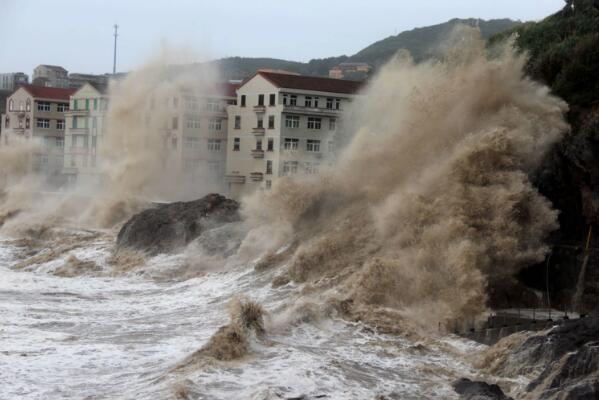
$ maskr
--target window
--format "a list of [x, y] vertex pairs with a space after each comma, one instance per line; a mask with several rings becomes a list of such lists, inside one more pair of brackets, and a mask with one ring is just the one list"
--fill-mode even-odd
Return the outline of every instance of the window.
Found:
[[293, 174], [297, 173], [298, 169], [298, 162], [296, 161], [285, 161], [283, 164], [283, 174], [286, 175]]
[[329, 130], [335, 130], [336, 128], [336, 119], [334, 118], [330, 118], [329, 121]]
[[241, 129], [241, 116], [235, 116], [234, 129]]
[[173, 117], [172, 120], [172, 128], [173, 130], [177, 130], [178, 128], [178, 117]]
[[178, 138], [176, 137], [172, 137], [171, 141], [172, 149], [175, 150], [177, 149], [178, 145]]
[[200, 118], [198, 117], [192, 116], [186, 118], [186, 127], [189, 129], [199, 129], [201, 125], [200, 122]]
[[246, 97], [245, 95], [241, 95], [241, 102], [240, 107], [245, 107], [246, 105]]
[[10, 119], [7, 115], [5, 118], [5, 128], [9, 128], [10, 124]]
[[219, 100], [215, 99], [207, 99], [206, 108], [207, 111], [218, 112], [220, 108], [220, 104]]
[[220, 131], [222, 128], [222, 120], [218, 118], [211, 118], [209, 124], [209, 129], [212, 131]]
[[93, 100], [93, 106], [94, 110], [97, 110], [98, 104], [98, 100], [99, 99], [95, 98]]
[[41, 128], [47, 129], [50, 128], [50, 120], [48, 119], [37, 119], [36, 127]]
[[74, 116], [72, 120], [72, 129], [77, 129], [78, 127], [78, 117], [76, 116]]
[[65, 112], [69, 110], [69, 106], [68, 103], [58, 103], [57, 107], [57, 111], [60, 112]]
[[276, 100], [276, 95], [274, 94], [270, 94], [269, 97], [269, 106], [275, 106]]
[[271, 160], [267, 160], [266, 167], [266, 174], [272, 174], [272, 162]]
[[188, 110], [199, 110], [199, 101], [197, 97], [185, 97], [185, 108]]
[[264, 104], [264, 94], [259, 94], [258, 97], [258, 106], [263, 106]]
[[64, 138], [60, 137], [59, 137], [57, 138], [56, 139], [56, 147], [60, 148], [64, 148]]
[[64, 130], [65, 128], [65, 121], [63, 120], [57, 120], [56, 124], [56, 128], [60, 130]]
[[307, 125], [308, 129], [321, 129], [321, 118], [312, 117], [308, 117], [308, 123]]
[[178, 97], [173, 97], [173, 106], [175, 109], [178, 108]]
[[265, 188], [268, 190], [270, 190], [272, 186], [272, 181], [270, 180], [266, 180], [265, 183]]
[[292, 106], [296, 106], [297, 104], [297, 95], [291, 95], [290, 98], [290, 105]]
[[299, 128], [299, 116], [289, 115], [287, 115], [286, 118], [285, 122], [285, 126], [288, 128]]
[[314, 97], [314, 107], [317, 108], [318, 108], [319, 104], [319, 97]]
[[311, 96], [307, 96], [305, 97], [305, 101], [304, 103], [305, 107], [312, 107], [312, 98]]
[[39, 111], [43, 111], [48, 112], [51, 110], [50, 103], [48, 102], [38, 102], [37, 105], [37, 110]]
[[335, 100], [335, 109], [338, 110], [340, 109], [340, 103], [341, 99], [337, 98]]
[[31, 109], [31, 101], [32, 100], [28, 99], [26, 101], [26, 110], [28, 113]]
[[332, 98], [327, 98], [326, 101], [326, 108], [329, 109], [333, 109], [333, 107], [334, 99]]
[[196, 137], [185, 136], [187, 137], [184, 138], [186, 148], [196, 149], [200, 147], [200, 139]]
[[307, 151], [310, 152], [320, 152], [320, 140], [307, 140]]
[[208, 139], [208, 150], [214, 152], [221, 151], [221, 140], [219, 139]]
[[268, 117], [268, 128], [270, 129], [274, 129], [275, 125], [275, 117], [276, 116], [272, 115]]
[[267, 147], [267, 151], [273, 151], [274, 147], [274, 139], [272, 138], [268, 138]]
[[234, 138], [233, 149], [233, 151], [239, 151], [240, 149], [240, 138]]
[[27, 116], [25, 122], [25, 128], [28, 129], [30, 128], [30, 118], [31, 117]]
[[72, 135], [71, 138], [71, 143], [72, 147], [79, 148], [87, 148], [88, 144], [88, 136], [86, 135]]
[[15, 102], [11, 99], [10, 98], [8, 106], [9, 110], [9, 111], [13, 111], [14, 103]]
[[79, 109], [78, 104], [78, 99], [74, 99], [73, 102], [73, 106], [74, 110], [78, 110]]
[[309, 162], [305, 163], [305, 170], [306, 174], [318, 174], [319, 170], [319, 163], [312, 163]]
[[85, 110], [89, 110], [90, 108], [90, 99], [86, 98], [85, 101]]
[[287, 150], [297, 150], [298, 148], [299, 143], [299, 139], [295, 138], [285, 138], [284, 143], [284, 149]]
[[262, 141], [261, 139], [257, 139], [256, 142], [256, 150], [260, 150], [261, 152], [262, 148]]
[[289, 97], [289, 95], [285, 93], [284, 95], [283, 93], [283, 105], [288, 105]]
[[46, 136], [43, 137], [43, 142], [44, 146], [48, 147], [49, 146], [51, 145], [51, 139], [53, 138]]
[[95, 117], [92, 117], [92, 127], [93, 129], [97, 129], [97, 117], [93, 116]]
[[264, 127], [263, 124], [263, 119], [264, 118], [260, 117], [258, 118], [257, 119], [257, 126], [258, 128], [262, 128]]

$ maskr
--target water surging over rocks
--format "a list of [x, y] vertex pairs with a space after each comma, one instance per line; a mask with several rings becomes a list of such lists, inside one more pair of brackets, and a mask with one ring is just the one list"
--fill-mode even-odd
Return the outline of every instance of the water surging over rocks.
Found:
[[359, 313], [365, 307], [393, 307], [401, 314], [424, 325], [437, 327], [437, 322], [459, 317], [475, 317], [485, 309], [486, 285], [495, 278], [513, 274], [525, 265], [541, 261], [548, 250], [543, 240], [557, 227], [556, 212], [531, 184], [528, 176], [538, 165], [545, 151], [568, 130], [562, 114], [568, 109], [564, 102], [550, 95], [549, 89], [523, 76], [525, 57], [515, 53], [510, 43], [490, 53], [476, 30], [463, 28], [454, 37], [455, 42], [444, 59], [415, 64], [407, 54], [400, 54], [380, 71], [354, 105], [350, 125], [355, 132], [344, 149], [339, 162], [318, 180], [283, 180], [268, 193], [259, 193], [245, 202], [244, 212], [255, 228], [241, 248], [256, 246], [256, 237], [279, 237], [270, 243], [258, 242], [263, 248], [275, 247], [286, 241], [296, 243], [297, 248], [288, 259], [286, 277], [297, 282], [306, 282], [306, 288], [336, 289], [329, 296], [345, 302], [349, 313]]

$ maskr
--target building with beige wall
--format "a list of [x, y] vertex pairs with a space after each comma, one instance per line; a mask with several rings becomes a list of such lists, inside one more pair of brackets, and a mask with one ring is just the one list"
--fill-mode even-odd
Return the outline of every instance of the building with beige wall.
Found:
[[340, 120], [343, 112], [354, 97], [361, 86], [360, 82], [337, 79], [304, 76], [290, 73], [260, 70], [244, 82], [237, 91], [237, 104], [228, 107], [229, 122], [227, 152], [226, 179], [230, 196], [237, 199], [258, 189], [268, 190], [282, 176], [301, 174], [316, 174], [322, 166], [332, 162], [334, 158], [336, 137], [340, 132]]
[[68, 71], [64, 68], [60, 66], [50, 65], [41, 64], [34, 69], [32, 80], [32, 84], [39, 86], [44, 86], [60, 88], [68, 88], [69, 86]]
[[72, 183], [82, 178], [95, 179], [98, 173], [98, 149], [101, 145], [106, 129], [108, 106], [108, 100], [107, 85], [86, 83], [70, 96], [70, 108], [65, 114], [66, 123], [63, 172], [68, 182]]
[[45, 174], [54, 182], [59, 183], [63, 164], [63, 157], [65, 122], [65, 113], [69, 107], [69, 97], [75, 90], [29, 85], [25, 85], [16, 90], [7, 100], [6, 112], [2, 117], [2, 129], [0, 137], [1, 146], [9, 146], [22, 140], [26, 140], [33, 144], [30, 163], [32, 171]]

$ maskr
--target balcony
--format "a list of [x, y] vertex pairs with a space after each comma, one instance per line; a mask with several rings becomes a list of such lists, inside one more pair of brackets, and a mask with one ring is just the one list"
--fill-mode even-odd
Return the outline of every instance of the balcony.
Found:
[[254, 127], [256, 128], [252, 128], [252, 133], [256, 136], [264, 136], [265, 132], [265, 128], [263, 127]]
[[332, 109], [317, 107], [319, 108], [313, 107], [309, 107], [293, 105], [284, 105], [283, 112], [286, 113], [298, 114], [316, 116], [328, 116], [333, 117], [338, 116], [343, 111], [340, 109]]
[[24, 134], [25, 130], [25, 128], [20, 127], [18, 128], [12, 128], [12, 131], [16, 134]]
[[70, 134], [74, 134], [85, 135], [89, 134], [89, 128], [67, 128]]
[[79, 110], [69, 110], [65, 111], [65, 116], [88, 116], [89, 114], [89, 110], [81, 109], [77, 109]]
[[71, 154], [88, 154], [88, 152], [89, 152], [87, 147], [78, 147], [70, 146], [66, 152], [64, 153]]
[[251, 154], [254, 158], [259, 159], [260, 159], [264, 158], [264, 151], [261, 149], [253, 149], [252, 151], [251, 149]]
[[259, 113], [265, 113], [266, 111], [266, 106], [262, 105], [257, 105], [253, 107], [254, 112]]
[[226, 182], [233, 183], [238, 183], [242, 184], [245, 183], [246, 177], [242, 175], [226, 175], [225, 178]]
[[250, 177], [252, 180], [253, 181], [262, 181], [263, 179], [263, 173], [259, 172], [252, 172], [251, 174], [250, 172]]

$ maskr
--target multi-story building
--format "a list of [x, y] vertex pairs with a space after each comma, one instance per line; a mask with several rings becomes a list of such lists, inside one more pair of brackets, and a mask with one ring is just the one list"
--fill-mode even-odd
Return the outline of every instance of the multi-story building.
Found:
[[318, 173], [322, 164], [331, 162], [334, 156], [335, 138], [339, 134], [340, 118], [344, 109], [353, 98], [361, 86], [360, 82], [336, 79], [305, 76], [289, 73], [260, 70], [244, 82], [237, 91], [237, 104], [228, 107], [229, 123], [227, 153], [226, 178], [230, 195], [237, 199], [259, 188], [269, 189], [278, 178], [286, 175]]
[[28, 84], [29, 76], [21, 72], [17, 72], [15, 73], [0, 73], [0, 90], [7, 91], [13, 91], [19, 86]]
[[372, 66], [366, 63], [362, 62], [346, 62], [334, 67], [329, 70], [329, 77], [336, 79], [350, 78], [354, 80], [362, 80], [366, 78], [372, 69]]
[[58, 66], [50, 65], [45, 65], [43, 64], [38, 66], [34, 69], [32, 81], [33, 84], [39, 86], [44, 86], [62, 88], [68, 88], [69, 86], [68, 71], [62, 67]]
[[81, 178], [94, 179], [97, 175], [98, 151], [106, 131], [106, 122], [108, 110], [108, 100], [107, 85], [86, 83], [74, 92], [70, 98], [70, 108], [65, 114], [66, 127], [65, 132], [64, 163], [63, 172], [68, 182], [72, 183]]
[[199, 184], [211, 184], [214, 189], [224, 191], [224, 178], [226, 165], [227, 145], [227, 133], [228, 125], [227, 106], [235, 104], [236, 98], [235, 91], [239, 85], [228, 83], [222, 83], [205, 90], [201, 93], [187, 90], [182, 90], [172, 96], [165, 98], [150, 98], [146, 120], [146, 125], [161, 124], [166, 145], [171, 149], [171, 160], [191, 182], [195, 181]]
[[65, 121], [65, 114], [69, 106], [69, 96], [75, 92], [71, 89], [57, 88], [29, 85], [25, 85], [18, 89], [8, 97], [6, 114], [2, 116], [2, 145], [8, 146], [20, 139], [26, 139], [38, 146], [32, 146], [31, 163], [31, 169], [36, 172], [47, 174], [51, 180], [58, 180], [61, 174], [63, 163], [63, 156]]
[[101, 75], [88, 74], [76, 73], [70, 73], [68, 76], [69, 87], [74, 88], [78, 88], [82, 87], [86, 83], [90, 83], [93, 85], [105, 86], [108, 85], [109, 77], [107, 74]]

